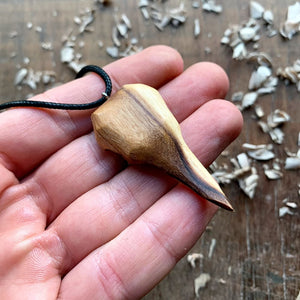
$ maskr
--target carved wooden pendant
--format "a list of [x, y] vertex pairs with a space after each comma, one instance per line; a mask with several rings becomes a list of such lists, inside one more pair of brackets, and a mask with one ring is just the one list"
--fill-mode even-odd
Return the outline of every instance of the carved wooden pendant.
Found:
[[231, 211], [233, 209], [226, 197], [217, 183], [188, 147], [183, 139], [178, 122], [168, 108], [158, 91], [148, 86], [141, 84], [131, 84], [125, 86], [112, 96], [92, 114], [92, 121], [97, 141], [100, 146], [104, 148], [120, 154], [130, 163], [145, 163], [157, 166], [189, 187], [201, 196], [221, 207]]

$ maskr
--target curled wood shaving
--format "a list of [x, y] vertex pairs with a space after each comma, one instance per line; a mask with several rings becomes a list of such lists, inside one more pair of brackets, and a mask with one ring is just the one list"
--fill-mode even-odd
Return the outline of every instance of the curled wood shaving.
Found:
[[300, 31], [300, 2], [296, 2], [295, 4], [291, 5], [288, 7], [287, 16], [285, 21], [280, 27], [280, 33], [284, 38], [288, 39], [292, 39], [293, 36]]
[[290, 116], [285, 112], [279, 109], [274, 110], [276, 111], [270, 113], [267, 117], [267, 122], [261, 121], [258, 122], [258, 124], [264, 133], [268, 133], [273, 141], [273, 142], [278, 144], [282, 144], [284, 138], [284, 134], [283, 132], [278, 126], [290, 121]]
[[254, 62], [258, 64], [258, 65], [262, 65], [271, 67], [272, 65], [272, 60], [270, 56], [266, 53], [262, 52], [252, 52], [247, 55], [246, 60], [250, 62]]
[[200, 6], [200, 2], [198, 1], [193, 1], [192, 3], [192, 7], [196, 9], [198, 9]]
[[288, 170], [293, 170], [300, 169], [300, 156], [295, 156], [297, 157], [287, 157], [285, 161], [285, 169]]
[[264, 11], [264, 7], [259, 3], [255, 1], [251, 1], [250, 4], [250, 14], [251, 18], [255, 19], [259, 19], [263, 17]]
[[295, 202], [291, 201], [290, 202], [288, 198], [287, 198], [282, 201], [283, 202], [283, 206], [279, 209], [279, 217], [282, 217], [288, 214], [291, 215], [297, 214], [296, 213], [298, 208], [298, 204]]
[[203, 259], [203, 255], [200, 253], [191, 253], [193, 254], [189, 254], [187, 257], [187, 260], [189, 264], [190, 264], [193, 269], [197, 266], [196, 265], [197, 261], [199, 261]]
[[298, 93], [299, 91], [300, 93], [300, 59], [297, 59], [293, 64], [292, 66], [288, 66], [284, 68], [281, 68], [281, 67], [277, 69], [277, 76], [282, 79], [286, 81], [286, 83], [291, 83], [296, 85]]
[[283, 177], [283, 173], [281, 172], [279, 164], [273, 163], [273, 168], [271, 168], [267, 165], [263, 165], [264, 173], [269, 180], [277, 180], [282, 178]]
[[115, 25], [112, 29], [112, 36], [113, 46], [106, 47], [107, 54], [113, 58], [117, 58], [129, 56], [138, 52], [144, 48], [138, 45], [138, 38], [129, 38], [129, 33], [132, 29], [132, 25], [130, 19], [124, 13], [120, 16], [115, 16]]
[[154, 24], [159, 31], [163, 31], [169, 24], [175, 27], [178, 27], [186, 22], [186, 12], [184, 2], [180, 2], [179, 6], [171, 9], [164, 9], [165, 7], [163, 3], [165, 1], [157, 1], [151, 0], [147, 1], [141, 0], [138, 5], [145, 20], [151, 19]]
[[274, 21], [274, 17], [272, 12], [270, 10], [266, 10], [265, 12], [264, 10], [263, 17], [264, 21], [268, 24], [272, 25]]
[[[80, 62], [82, 55], [79, 53], [75, 53], [75, 49], [77, 36], [72, 35], [72, 31], [70, 32], [69, 32], [68, 36], [63, 37], [63, 45], [61, 49], [61, 62], [65, 64], [72, 70], [76, 73], [80, 72], [78, 71], [87, 64]], [[79, 41], [79, 47], [83, 47], [82, 41]]]
[[[252, 53], [247, 49], [246, 45], [251, 42], [254, 49], [259, 47], [257, 43], [261, 39], [260, 32], [261, 26], [258, 20], [262, 19], [267, 27], [269, 37], [274, 36], [277, 32], [273, 27], [273, 13], [269, 10], [265, 10], [259, 3], [255, 1], [250, 1], [250, 19], [242, 25], [237, 24], [233, 25], [226, 29], [223, 36], [221, 40], [221, 44], [227, 45], [231, 47], [233, 53], [232, 58], [238, 60], [248, 60], [252, 57], [253, 59]], [[254, 56], [260, 57], [260, 55], [256, 54]], [[265, 54], [261, 55], [264, 56]]]
[[45, 42], [41, 43], [41, 45], [42, 49], [49, 51], [53, 51], [53, 46], [51, 42]]
[[86, 31], [88, 32], [93, 31], [93, 28], [90, 27], [90, 25], [94, 20], [94, 16], [95, 10], [93, 9], [87, 8], [82, 14], [80, 17], [81, 23], [80, 21], [79, 28], [79, 33], [82, 33]]
[[253, 199], [255, 192], [256, 187], [258, 183], [259, 176], [257, 175], [257, 171], [255, 167], [251, 166], [251, 162], [245, 153], [241, 153], [235, 158], [231, 158], [230, 160], [232, 164], [234, 169], [232, 171], [228, 171], [227, 168], [221, 168], [216, 164], [214, 165], [213, 170], [212, 176], [216, 179], [218, 183], [223, 184], [228, 184], [235, 180], [238, 182], [241, 189], [250, 199]]
[[50, 83], [54, 83], [56, 77], [55, 72], [51, 71], [35, 71], [31, 68], [21, 68], [16, 74], [14, 84], [17, 86], [27, 86], [31, 88], [32, 90], [36, 90], [39, 83], [44, 83], [42, 84], [46, 85]]
[[263, 109], [260, 105], [257, 105], [254, 107], [256, 115], [259, 119], [263, 117], [265, 115]]
[[272, 70], [268, 67], [264, 66], [259, 66], [256, 70], [252, 72], [249, 82], [248, 87], [249, 90], [256, 90], [262, 87], [272, 74]]
[[73, 47], [69, 46], [66, 44], [61, 50], [61, 62], [64, 63], [70, 63], [73, 59], [74, 61], [75, 55], [75, 51]]
[[283, 217], [288, 214], [291, 215], [293, 215], [294, 214], [289, 207], [284, 206], [280, 208], [279, 209], [279, 216], [280, 218]]
[[195, 293], [198, 298], [200, 296], [199, 291], [201, 289], [205, 288], [207, 284], [211, 279], [211, 278], [210, 274], [206, 273], [201, 273], [194, 281], [194, 283]]
[[211, 259], [216, 245], [216, 240], [214, 237], [211, 241], [209, 249], [208, 258]]
[[24, 80], [28, 73], [28, 70], [26, 68], [22, 68], [16, 73], [14, 81], [14, 85], [18, 85], [22, 83], [23, 79]]
[[259, 149], [247, 152], [250, 157], [256, 160], [263, 161], [274, 159], [275, 155], [272, 151], [265, 148], [263, 149]]
[[18, 37], [18, 35], [19, 35], [17, 31], [12, 31], [10, 32], [9, 33], [9, 38], [13, 39], [14, 38]]
[[204, 11], [211, 12], [218, 14], [222, 12], [223, 10], [223, 9], [222, 5], [217, 5], [214, 0], [204, 0], [203, 3], [202, 7]]
[[194, 37], [197, 38], [200, 34], [201, 31], [200, 26], [200, 21], [197, 17], [194, 21]]

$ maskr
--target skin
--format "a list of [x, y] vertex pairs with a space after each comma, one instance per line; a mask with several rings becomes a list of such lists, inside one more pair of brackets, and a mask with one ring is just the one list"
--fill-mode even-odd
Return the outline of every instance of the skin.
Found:
[[[57, 111], [42, 109], [18, 108], [2, 112], [0, 118], [0, 299], [138, 299], [154, 287], [194, 245], [217, 210], [216, 206], [201, 198], [184, 186], [155, 168], [148, 166], [127, 166], [119, 156], [99, 148], [94, 138], [89, 116], [92, 111]], [[104, 68], [112, 78], [114, 91], [124, 84], [140, 82], [157, 88], [180, 123], [184, 138], [191, 149], [206, 167], [238, 136], [242, 127], [242, 118], [239, 112], [231, 103], [220, 99], [226, 95], [228, 88], [228, 78], [220, 67], [211, 63], [198, 63], [183, 71], [183, 60], [176, 51], [164, 46], [153, 46], [138, 54], [115, 62]], [[104, 88], [101, 78], [92, 73], [40, 95], [34, 99], [59, 102], [82, 103], [94, 101], [99, 98]]]

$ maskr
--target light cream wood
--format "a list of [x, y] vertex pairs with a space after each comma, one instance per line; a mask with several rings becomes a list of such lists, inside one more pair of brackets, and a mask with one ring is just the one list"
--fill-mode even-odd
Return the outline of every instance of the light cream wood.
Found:
[[122, 155], [129, 163], [145, 163], [157, 166], [189, 187], [201, 196], [221, 207], [232, 211], [233, 209], [226, 197], [217, 183], [188, 147], [183, 139], [178, 122], [168, 108], [158, 91], [148, 86], [141, 84], [126, 85], [115, 94], [92, 114], [92, 120], [97, 141], [101, 147], [112, 151]]

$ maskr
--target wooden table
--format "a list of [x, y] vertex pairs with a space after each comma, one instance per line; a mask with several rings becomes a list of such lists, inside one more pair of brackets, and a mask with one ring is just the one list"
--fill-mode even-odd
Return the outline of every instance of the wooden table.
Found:
[[[299, 171], [283, 171], [284, 177], [280, 180], [268, 181], [263, 174], [262, 163], [255, 163], [260, 176], [254, 199], [247, 198], [235, 183], [223, 187], [237, 211], [233, 214], [220, 210], [210, 224], [208, 228], [191, 252], [203, 253], [203, 260], [193, 270], [183, 258], [176, 267], [145, 299], [195, 299], [193, 281], [201, 272], [210, 273], [211, 279], [205, 288], [200, 291], [200, 299], [295, 299], [300, 290], [300, 261], [299, 257], [300, 245], [299, 197], [297, 184], [300, 183]], [[118, 13], [126, 13], [133, 25], [131, 36], [137, 37], [143, 47], [160, 43], [172, 46], [179, 50], [185, 61], [185, 67], [199, 61], [207, 60], [220, 64], [230, 76], [231, 86], [227, 99], [238, 90], [246, 91], [253, 65], [242, 61], [232, 61], [230, 48], [220, 45], [221, 36], [229, 24], [238, 24], [249, 19], [249, 6], [247, 1], [223, 1], [224, 11], [219, 15], [192, 8], [192, 1], [185, 0], [188, 17], [186, 23], [178, 28], [168, 27], [160, 33], [151, 21], [145, 22], [136, 6], [136, 1], [115, 1], [111, 6], [104, 9], [96, 8], [93, 33], [86, 33], [80, 38], [86, 45], [78, 50], [83, 56], [83, 61], [101, 66], [113, 60], [106, 54], [105, 47], [111, 46], [111, 29], [114, 24], [114, 9], [118, 7]], [[35, 70], [53, 70], [58, 74], [57, 79], [60, 83], [73, 79], [74, 73], [60, 62], [61, 37], [71, 28], [78, 30], [72, 18], [87, 7], [95, 7], [93, 1], [57, 0], [1, 0], [0, 5], [0, 86], [0, 99], [7, 100], [24, 98], [28, 93], [36, 93], [46, 88], [41, 84], [35, 92], [25, 87], [20, 90], [14, 86], [14, 77], [17, 70], [16, 65], [24, 66], [24, 56], [30, 59], [29, 66]], [[298, 149], [297, 142], [300, 115], [299, 94], [294, 86], [286, 86], [280, 81], [276, 92], [259, 98], [259, 102], [267, 114], [279, 107], [290, 114], [291, 121], [284, 125], [283, 129], [286, 135], [283, 145], [275, 145], [274, 150], [278, 158], [282, 160], [286, 157], [285, 148], [295, 153]], [[264, 37], [259, 41], [260, 49], [268, 53], [273, 59], [273, 68], [290, 65], [299, 57], [300, 33], [289, 41], [284, 40], [278, 35], [268, 39], [263, 32]], [[230, 158], [245, 150], [240, 147], [245, 142], [255, 144], [270, 143], [270, 137], [259, 130], [257, 123], [253, 118], [253, 109], [244, 111], [245, 125], [240, 138], [229, 148]], [[281, 1], [261, 0], [260, 3], [274, 12], [276, 28], [285, 19], [287, 6], [295, 1]], [[283, 206], [283, 200], [287, 199], [298, 204], [298, 208], [293, 210], [294, 214], [279, 218], [279, 208]], [[197, 17], [201, 20], [201, 33], [197, 40], [193, 36], [193, 20]], [[41, 42], [51, 42], [54, 50], [48, 51], [41, 48]], [[210, 258], [209, 252], [214, 240], [216, 243]], [[97, 44], [100, 39], [105, 46], [101, 49]], [[180, 1], [172, 1], [172, 6], [176, 6]], [[220, 159], [228, 163], [229, 158]]]

